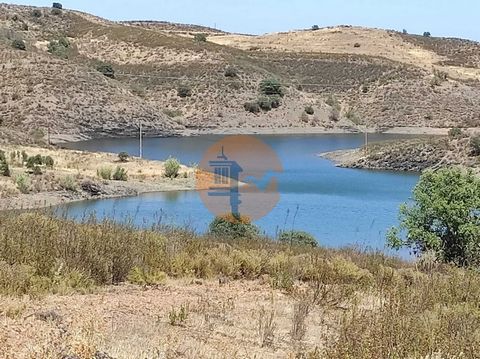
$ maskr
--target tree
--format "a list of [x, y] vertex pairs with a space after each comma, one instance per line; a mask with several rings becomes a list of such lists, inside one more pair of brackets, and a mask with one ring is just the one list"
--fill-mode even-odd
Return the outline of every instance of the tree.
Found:
[[311, 29], [313, 30], [311, 31], [315, 31], [319, 30], [319, 26], [317, 25], [313, 25]]
[[310, 234], [306, 232], [300, 231], [283, 231], [279, 237], [279, 241], [283, 243], [295, 246], [302, 246], [317, 247], [317, 242], [315, 238]]
[[129, 156], [130, 155], [126, 152], [120, 152], [118, 155], [119, 161], [122, 162], [128, 162]]
[[404, 35], [407, 35], [408, 33], [409, 32], [405, 29], [403, 29], [402, 32]]
[[476, 136], [471, 138], [470, 143], [472, 149], [473, 155], [478, 156], [480, 156], [480, 136]]
[[427, 31], [428, 32], [424, 32], [423, 35], [425, 37], [431, 37], [431, 33]]
[[277, 95], [282, 97], [284, 96], [284, 92], [281, 83], [276, 79], [266, 79], [260, 82], [260, 92], [265, 95], [269, 96], [273, 95]]
[[52, 4], [52, 7], [55, 9], [59, 9], [60, 11], [63, 7], [61, 3], [55, 2]]
[[465, 172], [457, 168], [447, 168], [436, 171], [428, 171], [423, 174], [413, 193], [414, 204], [410, 205], [405, 204], [400, 207], [400, 227], [391, 229], [388, 235], [388, 241], [390, 246], [397, 249], [404, 247], [412, 248], [415, 254], [420, 254], [426, 251], [433, 251], [441, 261], [463, 266], [472, 265], [480, 265], [480, 179], [474, 175], [471, 171]]
[[260, 231], [257, 226], [251, 223], [250, 219], [248, 217], [237, 215], [230, 214], [218, 217], [217, 217], [210, 223], [209, 228], [209, 234], [217, 238], [222, 239], [230, 239], [245, 238], [252, 239], [256, 238], [260, 235]]
[[207, 40], [207, 36], [205, 34], [201, 33], [198, 33], [194, 35], [194, 40], [197, 42], [206, 42]]

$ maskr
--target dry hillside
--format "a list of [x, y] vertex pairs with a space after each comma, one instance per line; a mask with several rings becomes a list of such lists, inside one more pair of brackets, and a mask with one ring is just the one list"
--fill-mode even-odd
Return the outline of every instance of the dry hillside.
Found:
[[[0, 132], [3, 138], [33, 142], [45, 141], [47, 132], [55, 139], [132, 135], [138, 133], [138, 123], [142, 120], [148, 135], [163, 135], [189, 133], [193, 131], [262, 130], [285, 128], [322, 128], [354, 131], [361, 125], [368, 125], [379, 130], [394, 127], [478, 127], [480, 123], [480, 44], [463, 40], [430, 38], [400, 34], [389, 31], [349, 27], [341, 27], [256, 36], [235, 35], [204, 27], [149, 21], [113, 22], [80, 12], [0, 4], [0, 55], [2, 59], [0, 90]], [[276, 78], [283, 84], [285, 95], [279, 108], [252, 114], [244, 110], [245, 103], [259, 98], [259, 82], [267, 78]], [[49, 44], [66, 38], [70, 46], [64, 53], [48, 52]], [[113, 79], [105, 76], [96, 69], [101, 62], [111, 64], [116, 73]], [[12, 46], [15, 40], [25, 41], [26, 49], [22, 50]], [[194, 36], [200, 33], [207, 34], [207, 41], [195, 41]], [[179, 97], [178, 88], [186, 89], [186, 97]], [[307, 105], [312, 105], [313, 114], [304, 113]], [[235, 70], [227, 77], [226, 69]]]

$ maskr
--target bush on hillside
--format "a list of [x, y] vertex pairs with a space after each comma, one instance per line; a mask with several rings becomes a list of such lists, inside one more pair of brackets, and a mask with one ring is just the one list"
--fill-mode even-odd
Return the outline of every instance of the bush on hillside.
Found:
[[57, 16], [61, 15], [62, 14], [62, 10], [57, 8], [53, 8], [51, 11], [51, 14]]
[[98, 169], [97, 170], [97, 176], [102, 179], [105, 180], [111, 180], [112, 178], [112, 168], [108, 167], [102, 167]]
[[115, 77], [115, 71], [112, 65], [107, 63], [101, 63], [97, 65], [96, 70], [103, 74], [105, 76], [109, 78], [114, 79]]
[[259, 102], [251, 101], [250, 102], [246, 102], [244, 105], [244, 109], [248, 112], [253, 113], [259, 113], [261, 109], [258, 103]]
[[458, 138], [462, 136], [463, 134], [463, 130], [457, 127], [453, 127], [455, 128], [450, 129], [448, 135], [452, 138]]
[[305, 113], [309, 115], [314, 115], [315, 112], [313, 106], [309, 105], [305, 107]]
[[54, 166], [54, 161], [52, 157], [50, 156], [46, 156], [45, 159], [44, 157], [42, 162], [46, 165], [45, 166], [49, 168], [53, 168]]
[[19, 39], [14, 39], [11, 44], [13, 48], [24, 51], [26, 50], [26, 45], [24, 41]]
[[297, 246], [302, 246], [317, 247], [317, 242], [315, 238], [310, 234], [306, 232], [302, 231], [285, 231], [280, 233], [279, 241], [286, 244]]
[[231, 66], [228, 66], [225, 70], [225, 76], [227, 77], [234, 78], [238, 76], [238, 71], [235, 67]]
[[34, 9], [32, 12], [32, 16], [36, 18], [40, 18], [42, 15], [42, 14], [41, 10], [37, 9]]
[[317, 25], [313, 25], [311, 29], [314, 31], [315, 31], [319, 30], [319, 26]]
[[68, 58], [68, 50], [70, 47], [70, 43], [67, 38], [63, 37], [61, 37], [61, 38], [57, 40], [53, 40], [48, 44], [47, 49], [48, 52], [56, 56], [64, 59]]
[[265, 95], [269, 96], [276, 95], [283, 97], [284, 95], [284, 91], [282, 86], [280, 82], [276, 79], [266, 79], [261, 81], [260, 86], [260, 92]]
[[473, 155], [478, 156], [480, 156], [480, 136], [476, 136], [471, 138], [470, 143], [472, 150]]
[[192, 96], [192, 91], [190, 87], [186, 85], [180, 85], [177, 89], [177, 95], [182, 98], [184, 98]]
[[447, 168], [436, 171], [428, 171], [423, 174], [414, 190], [413, 197], [414, 203], [410, 205], [404, 204], [400, 209], [400, 226], [391, 230], [388, 235], [388, 242], [393, 248], [410, 247], [417, 255], [429, 251], [436, 253], [437, 257], [445, 262], [463, 266], [473, 265], [480, 266], [480, 179], [471, 172], [465, 172], [456, 168]]
[[423, 35], [425, 37], [431, 37], [431, 33], [427, 31], [428, 32], [424, 32]]
[[119, 161], [122, 162], [128, 162], [129, 156], [130, 155], [126, 152], [120, 152], [118, 155]]
[[8, 164], [7, 161], [6, 156], [4, 151], [0, 150], [0, 176], [10, 177], [11, 175], [10, 169]]
[[55, 2], [52, 4], [52, 7], [55, 9], [61, 9], [59, 10], [63, 9], [63, 5], [61, 3]]
[[258, 106], [263, 110], [265, 111], [269, 111], [274, 108], [278, 108], [281, 104], [281, 100], [280, 96], [276, 95], [272, 96], [261, 96], [257, 101]]
[[230, 214], [218, 217], [213, 220], [209, 226], [209, 233], [215, 237], [222, 239], [241, 239], [239, 238], [252, 239], [257, 237], [260, 235], [260, 231], [258, 227], [251, 223], [251, 220], [247, 217]]
[[174, 178], [178, 177], [179, 171], [181, 167], [180, 162], [176, 159], [171, 157], [165, 161], [164, 168], [164, 176], [168, 178]]
[[207, 41], [207, 37], [206, 34], [200, 33], [194, 35], [194, 40], [197, 42], [205, 42]]

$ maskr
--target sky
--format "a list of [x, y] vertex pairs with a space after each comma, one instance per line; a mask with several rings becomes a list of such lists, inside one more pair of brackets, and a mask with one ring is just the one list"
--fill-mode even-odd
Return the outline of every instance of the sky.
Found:
[[[431, 32], [432, 36], [444, 36], [465, 38], [480, 41], [480, 26], [478, 26], [480, 10], [480, 2], [476, 0], [306, 0], [137, 0], [133, 1], [119, 0], [60, 0], [64, 7], [83, 11], [112, 20], [158, 20], [201, 25], [218, 28], [230, 32], [258, 34], [308, 28], [315, 24], [321, 27], [337, 25], [354, 25], [399, 30], [405, 29], [410, 33], [423, 34], [424, 30]], [[38, 0], [5, 0], [10, 3], [39, 6], [51, 6], [52, 1]]]

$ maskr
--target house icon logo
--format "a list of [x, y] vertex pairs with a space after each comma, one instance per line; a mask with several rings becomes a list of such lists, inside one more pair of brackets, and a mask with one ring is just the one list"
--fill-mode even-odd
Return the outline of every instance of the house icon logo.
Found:
[[228, 136], [211, 146], [205, 153], [196, 173], [196, 187], [205, 206], [216, 216], [224, 216], [229, 214], [247, 217], [251, 220], [257, 220], [268, 214], [276, 205], [280, 198], [278, 190], [277, 176], [284, 169], [272, 148], [254, 136]]

